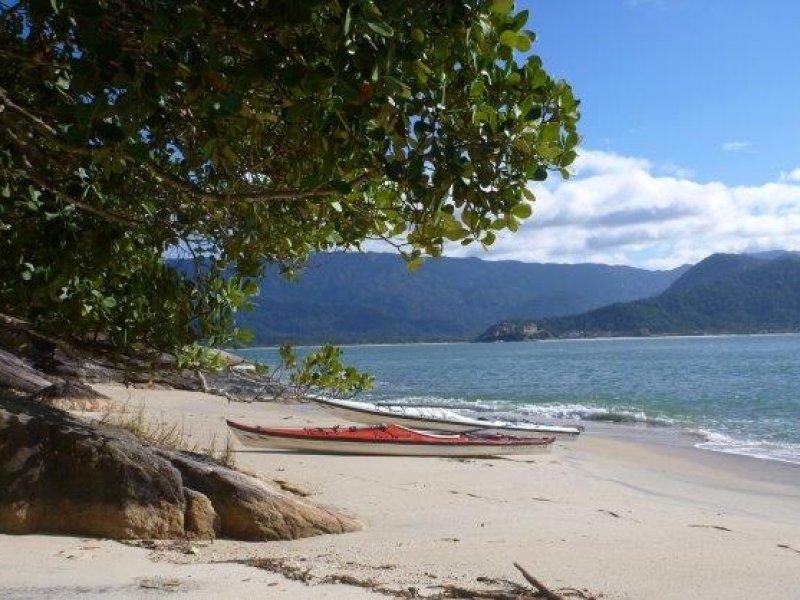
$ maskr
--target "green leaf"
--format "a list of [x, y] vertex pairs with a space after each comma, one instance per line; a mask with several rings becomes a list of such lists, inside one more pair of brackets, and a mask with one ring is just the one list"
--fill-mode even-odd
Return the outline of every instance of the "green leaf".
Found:
[[539, 165], [541, 166], [537, 166], [533, 175], [531, 178], [534, 181], [544, 181], [547, 179], [548, 175], [547, 169], [543, 166]]
[[28, 206], [35, 209], [39, 207], [40, 204], [39, 199], [42, 195], [41, 191], [30, 185], [29, 185], [27, 189], [29, 199]]
[[335, 77], [330, 69], [326, 67], [320, 67], [309, 72], [304, 76], [302, 86], [304, 90], [312, 94], [321, 92], [331, 87], [335, 81]]
[[348, 37], [351, 31], [352, 19], [352, 6], [348, 5], [347, 9], [346, 9], [344, 18], [343, 23], [343, 36]]
[[453, 215], [446, 213], [442, 213], [443, 227], [443, 236], [452, 241], [457, 241], [462, 240], [465, 236], [469, 234], [469, 230], [463, 227]]
[[510, 14], [514, 7], [514, 0], [493, 0], [491, 7], [492, 12], [499, 15], [505, 15]]
[[383, 37], [392, 37], [394, 34], [394, 29], [384, 22], [367, 21], [366, 24], [368, 28], [379, 35]]
[[532, 209], [531, 205], [526, 202], [521, 202], [512, 208], [512, 214], [516, 217], [520, 219], [525, 219], [529, 218], [532, 214]]
[[532, 41], [526, 34], [522, 33], [517, 36], [514, 46], [517, 50], [521, 52], [526, 52], [530, 50], [532, 45]]
[[470, 86], [469, 93], [470, 98], [478, 98], [485, 94], [486, 89], [485, 85], [481, 79], [477, 79], [472, 82]]
[[515, 31], [511, 30], [507, 30], [502, 32], [499, 38], [499, 43], [509, 48], [515, 48], [517, 44], [518, 35]]

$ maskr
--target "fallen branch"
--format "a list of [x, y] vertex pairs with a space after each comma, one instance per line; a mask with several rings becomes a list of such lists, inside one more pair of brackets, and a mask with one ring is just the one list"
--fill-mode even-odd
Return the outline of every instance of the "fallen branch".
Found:
[[530, 595], [526, 589], [519, 586], [523, 593], [501, 590], [479, 590], [452, 585], [444, 585], [442, 594], [433, 597], [429, 600], [452, 599], [470, 600], [474, 599], [483, 600], [534, 600], [535, 596]]
[[587, 591], [569, 587], [561, 588], [556, 592], [549, 589], [517, 563], [513, 563], [533, 589], [508, 580], [478, 577], [476, 581], [503, 586], [498, 589], [476, 589], [453, 584], [445, 584], [437, 587], [442, 591], [424, 596], [416, 586], [403, 589], [390, 587], [370, 579], [361, 579], [348, 574], [333, 574], [322, 577], [316, 577], [311, 574], [311, 569], [299, 568], [282, 559], [266, 558], [255, 558], [243, 560], [223, 561], [243, 564], [279, 574], [289, 579], [302, 582], [307, 585], [330, 584], [340, 584], [364, 588], [385, 596], [396, 598], [418, 598], [428, 600], [536, 600], [543, 598], [547, 600], [565, 600], [569, 598], [579, 598], [583, 600], [597, 600], [597, 597]]
[[221, 396], [227, 399], [229, 403], [233, 401], [237, 401], [239, 399], [234, 395], [229, 393], [223, 389], [210, 387], [208, 385], [206, 379], [201, 370], [196, 370], [195, 374], [201, 386], [201, 391], [208, 394]]
[[521, 573], [524, 578], [534, 589], [537, 596], [544, 598], [547, 600], [564, 600], [563, 596], [552, 591], [529, 573], [520, 565], [514, 561], [514, 567]]
[[534, 588], [535, 592], [534, 597], [539, 598], [544, 598], [547, 600], [564, 600], [568, 597], [572, 597], [579, 598], [583, 600], [596, 600], [595, 596], [585, 590], [580, 590], [576, 588], [559, 588], [558, 593], [549, 589], [520, 565], [514, 561], [514, 566], [522, 575], [529, 584]]

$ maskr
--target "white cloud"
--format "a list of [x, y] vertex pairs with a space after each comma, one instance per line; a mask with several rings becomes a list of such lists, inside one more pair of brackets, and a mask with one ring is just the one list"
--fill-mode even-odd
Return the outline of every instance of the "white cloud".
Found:
[[795, 182], [800, 183], [800, 166], [788, 172], [782, 172], [780, 176], [780, 182], [789, 182], [793, 183]]
[[656, 170], [657, 174], [668, 175], [681, 179], [691, 179], [695, 177], [695, 171], [693, 170], [670, 162], [657, 165]]
[[722, 144], [722, 150], [730, 152], [735, 152], [743, 150], [750, 146], [750, 142], [746, 141], [730, 141]]
[[575, 166], [576, 176], [570, 181], [552, 180], [531, 186], [537, 197], [533, 218], [525, 222], [516, 234], [502, 234], [488, 253], [472, 246], [448, 248], [447, 256], [478, 256], [485, 259], [567, 263], [588, 262], [635, 265], [651, 268], [668, 268], [697, 261], [715, 252], [743, 252], [773, 249], [800, 250], [800, 172], [800, 168], [781, 175], [778, 181], [758, 186], [729, 186], [719, 182], [701, 183], [686, 177], [662, 174], [664, 170], [646, 160], [597, 151], [583, 151]]

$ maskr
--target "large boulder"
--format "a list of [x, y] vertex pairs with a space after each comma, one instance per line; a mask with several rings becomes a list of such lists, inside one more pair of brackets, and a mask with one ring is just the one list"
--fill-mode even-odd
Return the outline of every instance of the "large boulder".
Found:
[[20, 400], [0, 400], [0, 533], [48, 532], [116, 538], [212, 538], [217, 536], [252, 541], [291, 539], [329, 533], [342, 533], [359, 529], [357, 522], [334, 511], [276, 490], [257, 479], [232, 470], [196, 454], [146, 446], [125, 431], [91, 425], [55, 408]]
[[220, 532], [220, 519], [209, 498], [203, 494], [194, 490], [188, 488], [184, 488], [184, 494], [186, 499], [185, 526], [187, 537], [195, 539], [213, 539], [219, 536]]
[[293, 539], [331, 533], [344, 533], [360, 529], [358, 522], [335, 511], [312, 503], [272, 488], [260, 480], [221, 466], [199, 456], [160, 449], [156, 453], [167, 458], [181, 472], [185, 485], [209, 498], [219, 517], [219, 529], [221, 537], [252, 541]]
[[51, 532], [117, 538], [173, 538], [183, 536], [185, 504], [181, 475], [168, 461], [156, 455], [130, 435], [123, 432], [94, 428], [61, 411], [25, 402], [4, 402], [0, 409], [0, 531], [11, 533]]

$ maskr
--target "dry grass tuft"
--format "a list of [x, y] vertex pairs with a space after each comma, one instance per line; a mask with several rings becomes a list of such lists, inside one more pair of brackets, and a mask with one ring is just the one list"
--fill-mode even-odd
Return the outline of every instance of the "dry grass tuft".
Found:
[[132, 407], [126, 404], [108, 404], [97, 420], [98, 424], [116, 427], [129, 432], [145, 444], [200, 454], [217, 463], [230, 468], [235, 467], [235, 452], [230, 434], [226, 436], [225, 444], [218, 449], [217, 435], [213, 435], [209, 441], [203, 445], [193, 440], [191, 431], [182, 418], [178, 421], [172, 421], [163, 417], [157, 418], [146, 415], [144, 402]]
[[146, 415], [144, 403], [132, 408], [126, 403], [121, 405], [115, 404], [108, 407], [102, 413], [98, 421], [102, 425], [113, 426], [127, 431], [146, 444], [194, 452], [198, 452], [198, 445], [191, 441], [190, 432], [182, 418], [179, 422], [172, 422], [163, 418], [155, 419]]

